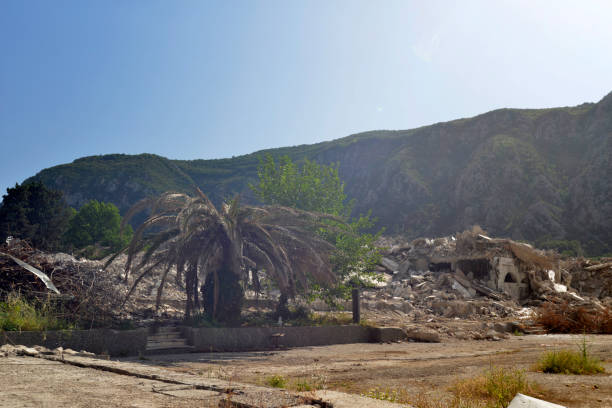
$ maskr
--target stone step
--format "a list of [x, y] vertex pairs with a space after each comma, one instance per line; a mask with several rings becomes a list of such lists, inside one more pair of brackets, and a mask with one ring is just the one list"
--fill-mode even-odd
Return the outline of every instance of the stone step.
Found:
[[182, 333], [163, 333], [161, 334], [156, 334], [147, 336], [148, 341], [149, 340], [156, 340], [175, 339], [181, 339], [183, 338], [181, 334]]
[[173, 333], [178, 332], [179, 334], [181, 330], [180, 327], [174, 326], [159, 326], [161, 327], [154, 328], [152, 332], [153, 333], [157, 334], [158, 333]]
[[163, 354], [174, 354], [189, 353], [194, 352], [194, 346], [183, 346], [181, 347], [158, 348], [153, 348], [151, 349], [147, 348], [144, 354], [148, 355]]
[[531, 326], [527, 326], [524, 330], [526, 334], [547, 334], [548, 330], [542, 325], [529, 325]]
[[147, 349], [152, 348], [157, 348], [162, 347], [166, 348], [171, 347], [182, 347], [187, 345], [187, 344], [186, 340], [182, 339], [178, 340], [168, 341], [147, 341], [146, 347]]

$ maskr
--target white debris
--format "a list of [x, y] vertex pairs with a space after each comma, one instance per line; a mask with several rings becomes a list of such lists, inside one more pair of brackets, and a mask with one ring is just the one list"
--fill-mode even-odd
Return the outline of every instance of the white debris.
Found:
[[518, 393], [511, 402], [508, 408], [565, 408], [567, 407], [531, 397]]
[[554, 286], [554, 290], [558, 293], [563, 293], [567, 292], [567, 287], [566, 285], [554, 283], [553, 286]]
[[527, 308], [525, 307], [521, 309], [516, 313], [519, 315], [519, 319], [527, 319], [531, 318], [533, 314], [533, 310], [531, 308]]

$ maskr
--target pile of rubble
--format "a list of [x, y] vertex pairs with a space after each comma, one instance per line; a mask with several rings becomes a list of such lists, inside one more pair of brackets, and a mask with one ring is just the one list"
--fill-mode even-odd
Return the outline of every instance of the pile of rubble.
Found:
[[526, 244], [506, 239], [489, 238], [480, 231], [467, 231], [456, 236], [433, 239], [419, 239], [409, 242], [399, 238], [384, 237], [378, 244], [387, 248], [378, 270], [388, 276], [387, 284], [383, 289], [365, 291], [363, 295], [363, 308], [379, 322], [400, 325], [423, 324], [453, 336], [454, 321], [473, 321], [468, 338], [490, 338], [496, 323], [511, 331], [529, 330], [539, 306], [550, 303], [564, 304], [589, 310], [604, 310], [611, 305], [612, 281], [612, 264], [608, 260], [598, 263], [584, 260], [567, 265], [555, 253], [538, 250]]
[[579, 258], [566, 261], [562, 266], [568, 273], [571, 279], [571, 285], [578, 290], [579, 293], [597, 298], [601, 300], [612, 307], [612, 258], [603, 258], [599, 261], [594, 261], [589, 259]]
[[45, 347], [36, 345], [37, 346], [30, 347], [22, 345], [15, 345], [5, 344], [0, 347], [0, 357], [26, 356], [35, 357], [41, 355], [54, 355], [63, 358], [64, 355], [95, 358], [96, 354], [82, 350], [81, 351], [77, 351], [67, 348], [59, 347], [52, 350]]
[[[33, 248], [24, 241], [14, 239], [0, 246], [0, 252], [9, 256], [0, 256], [0, 301], [12, 293], [17, 293], [29, 299], [52, 303], [56, 310], [61, 311], [61, 317], [95, 326], [113, 326], [127, 320], [152, 318], [155, 314], [156, 293], [159, 282], [159, 271], [144, 278], [136, 288], [128, 303], [123, 304], [127, 292], [131, 286], [132, 280], [125, 282], [123, 274], [126, 256], [121, 255], [105, 268], [105, 262], [82, 259], [63, 253], [48, 253]], [[169, 279], [165, 290], [160, 314], [169, 317], [180, 316], [184, 312], [185, 292], [176, 283], [174, 279]], [[53, 283], [59, 293], [49, 292], [41, 279], [16, 262], [21, 261], [46, 275]]]

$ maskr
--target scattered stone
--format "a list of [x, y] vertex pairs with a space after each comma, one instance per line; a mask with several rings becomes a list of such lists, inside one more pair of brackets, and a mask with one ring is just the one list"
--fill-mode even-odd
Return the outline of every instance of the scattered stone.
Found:
[[441, 341], [439, 333], [431, 329], [424, 327], [418, 327], [407, 330], [406, 334], [408, 339], [410, 340], [422, 342], [433, 342], [437, 343]]

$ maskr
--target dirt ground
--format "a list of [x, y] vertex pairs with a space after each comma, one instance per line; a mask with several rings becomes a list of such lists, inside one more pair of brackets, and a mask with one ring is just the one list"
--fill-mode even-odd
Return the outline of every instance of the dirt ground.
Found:
[[204, 375], [221, 376], [235, 381], [263, 385], [273, 375], [283, 376], [291, 386], [299, 383], [308, 384], [315, 388], [324, 388], [358, 394], [366, 393], [372, 389], [389, 390], [405, 390], [415, 395], [422, 394], [434, 400], [448, 394], [447, 387], [459, 379], [477, 375], [492, 366], [513, 367], [527, 370], [527, 377], [541, 386], [543, 399], [573, 408], [612, 407], [612, 350], [612, 336], [587, 336], [591, 353], [602, 360], [608, 374], [586, 376], [545, 374], [529, 371], [544, 351], [567, 348], [577, 350], [583, 336], [575, 335], [535, 335], [531, 336], [516, 336], [500, 341], [458, 341], [439, 343], [424, 343], [358, 344], [303, 348], [274, 352], [242, 353], [213, 353], [167, 356], [154, 356], [147, 364], [166, 364], [168, 369]]
[[[282, 375], [293, 388], [298, 382], [317, 388], [323, 388], [357, 394], [365, 393], [372, 389], [393, 390], [403, 389], [410, 393], [426, 395], [432, 399], [445, 395], [448, 386], [458, 379], [473, 376], [492, 366], [516, 367], [526, 369], [528, 378], [540, 384], [545, 399], [569, 407], [612, 407], [612, 377], [608, 374], [590, 376], [550, 375], [528, 371], [543, 351], [564, 348], [576, 349], [583, 336], [555, 335], [538, 336], [518, 336], [497, 342], [487, 341], [456, 341], [432, 344], [425, 343], [359, 344], [301, 348], [269, 352], [233, 353], [202, 353], [150, 356], [145, 359], [131, 358], [121, 360], [134, 366], [160, 368], [170, 373], [190, 374], [200, 378], [216, 378], [243, 383], [263, 385], [273, 375]], [[188, 390], [166, 383], [64, 364], [31, 357], [8, 357], [0, 360], [0, 407], [196, 407], [216, 406], [209, 391], [202, 390]], [[612, 372], [612, 336], [588, 336], [591, 353], [603, 360], [607, 372]]]

